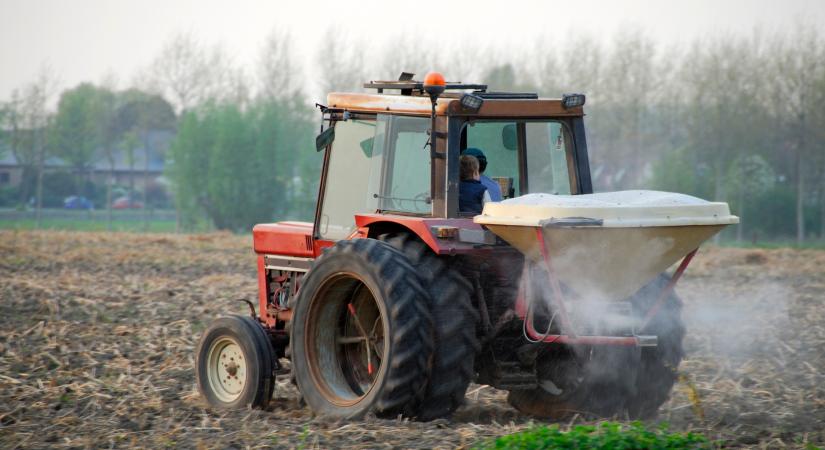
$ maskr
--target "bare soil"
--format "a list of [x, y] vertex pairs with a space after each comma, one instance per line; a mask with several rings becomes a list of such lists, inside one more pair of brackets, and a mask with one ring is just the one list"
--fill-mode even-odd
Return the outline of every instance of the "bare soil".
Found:
[[[276, 396], [268, 410], [216, 411], [207, 407], [194, 389], [193, 349], [205, 325], [220, 314], [249, 312], [238, 299], [256, 299], [255, 261], [249, 236], [218, 235], [167, 235], [0, 231], [0, 448], [170, 447], [195, 448], [463, 448], [488, 438], [520, 430], [542, 422], [516, 412], [505, 403], [506, 393], [486, 386], [471, 385], [464, 405], [451, 419], [424, 423], [397, 420], [330, 421], [317, 418], [298, 403], [297, 393], [286, 378], [279, 379]], [[688, 327], [687, 356], [680, 368], [682, 379], [654, 422], [669, 421], [672, 430], [701, 432], [732, 447], [800, 447], [825, 441], [825, 251], [702, 248], [678, 289], [685, 303], [684, 316]], [[559, 424], [563, 429], [584, 421], [576, 418]]]

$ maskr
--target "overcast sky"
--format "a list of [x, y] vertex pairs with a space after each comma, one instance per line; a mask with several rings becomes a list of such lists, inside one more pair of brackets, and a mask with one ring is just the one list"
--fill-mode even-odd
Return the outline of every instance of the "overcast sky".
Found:
[[525, 41], [546, 35], [562, 37], [573, 30], [604, 38], [622, 26], [639, 27], [661, 43], [677, 43], [713, 33], [750, 33], [756, 25], [771, 31], [789, 29], [800, 20], [825, 31], [825, 0], [621, 0], [531, 1], [503, 0], [491, 2], [476, 1], [311, 1], [121, 0], [0, 0], [0, 100], [8, 98], [10, 91], [32, 80], [43, 66], [47, 65], [58, 75], [63, 89], [84, 81], [100, 81], [107, 72], [116, 75], [122, 85], [128, 84], [137, 69], [147, 65], [158, 52], [169, 36], [177, 32], [188, 32], [209, 43], [221, 42], [240, 65], [253, 63], [266, 35], [275, 27], [290, 30], [307, 66], [311, 66], [313, 50], [325, 28], [337, 25], [356, 38], [367, 38], [372, 45], [387, 45], [387, 40], [401, 32], [443, 37], [448, 42], [471, 40], [519, 49]]

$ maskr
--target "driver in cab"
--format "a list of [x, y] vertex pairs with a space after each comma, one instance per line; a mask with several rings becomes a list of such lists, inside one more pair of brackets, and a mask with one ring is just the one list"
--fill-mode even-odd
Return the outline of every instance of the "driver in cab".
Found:
[[488, 190], [480, 181], [479, 160], [474, 156], [465, 154], [460, 157], [459, 210], [459, 212], [464, 213], [480, 214], [485, 203], [492, 200]]
[[487, 160], [485, 155], [481, 149], [471, 147], [464, 150], [461, 154], [475, 157], [478, 161], [479, 165], [479, 180], [487, 189], [490, 196], [491, 200], [495, 202], [502, 201], [502, 194], [500, 185], [495, 181], [485, 175], [484, 175], [487, 165]]

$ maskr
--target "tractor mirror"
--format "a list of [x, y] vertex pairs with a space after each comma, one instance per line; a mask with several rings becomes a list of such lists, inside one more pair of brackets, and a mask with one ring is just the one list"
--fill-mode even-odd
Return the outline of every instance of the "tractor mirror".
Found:
[[515, 151], [518, 147], [517, 139], [516, 124], [506, 124], [502, 129], [502, 143], [505, 148], [509, 150]]
[[320, 152], [330, 145], [334, 140], [335, 134], [334, 127], [330, 127], [317, 135], [316, 140], [316, 151]]
[[374, 137], [370, 137], [360, 142], [360, 146], [364, 155], [368, 158], [372, 157], [372, 152], [375, 138]]

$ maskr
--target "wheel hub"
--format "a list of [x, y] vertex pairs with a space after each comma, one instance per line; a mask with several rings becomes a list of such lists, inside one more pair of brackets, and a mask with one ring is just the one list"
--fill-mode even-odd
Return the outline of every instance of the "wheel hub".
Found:
[[236, 377], [238, 370], [239, 366], [233, 361], [232, 361], [227, 365], [225, 366], [227, 371], [228, 375], [232, 377]]
[[208, 380], [212, 389], [221, 401], [229, 403], [237, 399], [241, 394], [246, 382], [247, 368], [242, 349], [234, 339], [225, 337], [216, 341], [209, 350], [208, 357], [209, 368], [207, 372]]

